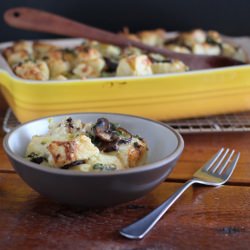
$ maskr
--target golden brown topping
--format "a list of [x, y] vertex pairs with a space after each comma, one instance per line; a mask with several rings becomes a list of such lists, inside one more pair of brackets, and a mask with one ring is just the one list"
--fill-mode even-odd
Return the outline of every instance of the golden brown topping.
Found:
[[173, 60], [170, 62], [163, 62], [153, 63], [152, 66], [153, 73], [158, 74], [169, 73], [180, 72], [184, 72], [188, 70], [188, 68], [182, 61], [178, 60]]
[[15, 53], [16, 52], [21, 51], [25, 51], [29, 54], [31, 55], [33, 52], [32, 43], [27, 41], [21, 41], [23, 40], [15, 42], [13, 46], [12, 47]]
[[20, 77], [25, 79], [36, 80], [48, 80], [49, 78], [49, 69], [46, 63], [42, 61], [39, 61], [35, 63], [30, 61], [28, 61], [14, 67], [14, 71], [16, 75]]
[[33, 47], [34, 53], [36, 58], [43, 59], [48, 56], [48, 52], [55, 50], [57, 50], [60, 48], [54, 45], [49, 44], [41, 42], [35, 42], [33, 43]]
[[145, 143], [141, 141], [140, 140], [140, 144], [139, 142], [135, 142], [129, 147], [128, 156], [128, 163], [129, 167], [134, 167], [139, 165], [141, 161], [145, 160], [142, 158], [146, 155], [147, 149], [147, 147]]
[[196, 44], [199, 43], [204, 43], [206, 40], [206, 34], [203, 30], [199, 29], [197, 29], [190, 32], [184, 32], [179, 35], [178, 39], [180, 43], [185, 45], [191, 47]]
[[54, 141], [49, 144], [48, 149], [52, 156], [54, 161], [54, 166], [57, 167], [61, 167], [72, 162], [76, 161], [77, 159], [75, 152], [76, 152], [77, 145], [75, 141]]
[[117, 75], [120, 76], [127, 76], [151, 75], [152, 73], [151, 64], [152, 64], [147, 55], [141, 55], [135, 56], [137, 55], [131, 55], [120, 60], [120, 61], [117, 68]]
[[4, 55], [7, 60], [7, 61], [12, 67], [20, 63], [22, 63], [31, 59], [30, 55], [27, 51], [23, 50], [17, 51], [15, 52], [13, 49], [9, 48], [8, 48], [3, 51], [3, 53]]
[[222, 39], [220, 35], [217, 31], [208, 31], [207, 34], [207, 42], [220, 44], [221, 42], [222, 44]]
[[157, 30], [153, 30], [143, 31], [138, 33], [138, 36], [141, 41], [142, 42], [148, 45], [153, 46], [163, 46], [164, 43], [166, 39], [166, 35], [167, 35], [166, 31], [162, 29], [155, 29]]

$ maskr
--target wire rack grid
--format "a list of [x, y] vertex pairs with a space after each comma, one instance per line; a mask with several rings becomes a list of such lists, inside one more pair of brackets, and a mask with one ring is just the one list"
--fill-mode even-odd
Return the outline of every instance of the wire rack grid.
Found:
[[[169, 125], [182, 134], [199, 133], [223, 132], [241, 132], [250, 131], [250, 112], [241, 112], [243, 113], [238, 113], [219, 115], [187, 119], [181, 119], [177, 120], [165, 121], [164, 122]], [[7, 133], [13, 129], [20, 124], [17, 119], [13, 113], [11, 109], [8, 109], [5, 115], [3, 123], [3, 130]]]

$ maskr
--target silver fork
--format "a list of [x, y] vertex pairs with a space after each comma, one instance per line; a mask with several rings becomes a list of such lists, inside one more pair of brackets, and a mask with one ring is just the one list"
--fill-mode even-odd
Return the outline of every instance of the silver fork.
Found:
[[233, 150], [229, 153], [230, 149], [221, 148], [207, 163], [196, 172], [194, 173], [193, 178], [189, 180], [162, 204], [147, 215], [134, 223], [120, 230], [120, 234], [127, 238], [132, 239], [142, 239], [154, 226], [171, 206], [181, 195], [188, 187], [195, 183], [214, 186], [218, 186], [223, 184], [229, 179], [233, 172], [240, 157], [240, 153], [237, 153], [231, 161], [235, 151]]

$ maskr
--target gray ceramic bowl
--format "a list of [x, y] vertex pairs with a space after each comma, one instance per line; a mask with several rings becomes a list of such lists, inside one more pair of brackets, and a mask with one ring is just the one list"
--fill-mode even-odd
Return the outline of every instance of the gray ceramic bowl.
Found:
[[67, 114], [53, 117], [55, 121], [60, 120], [66, 116], [70, 116], [74, 119], [80, 119], [85, 122], [95, 122], [99, 117], [104, 117], [115, 123], [118, 123], [132, 133], [137, 134], [144, 138], [147, 142], [149, 147], [148, 158], [146, 165], [124, 170], [105, 173], [87, 173], [71, 170], [54, 169], [39, 165], [28, 161], [23, 158], [27, 146], [33, 135], [40, 135], [46, 133], [48, 129], [48, 118], [39, 119], [21, 125], [5, 136], [3, 144], [6, 152], [14, 168], [24, 181], [35, 190], [41, 194], [55, 201], [66, 204], [87, 207], [98, 207], [109, 206], [133, 200], [142, 196], [149, 192], [165, 179], [171, 172], [183, 150], [184, 144], [182, 137], [171, 128], [161, 123], [139, 117], [119, 114], [101, 113], [80, 113], [78, 114]]

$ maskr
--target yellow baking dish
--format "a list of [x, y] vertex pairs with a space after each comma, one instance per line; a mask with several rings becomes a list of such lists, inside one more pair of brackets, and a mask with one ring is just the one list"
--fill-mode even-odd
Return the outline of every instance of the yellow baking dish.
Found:
[[[182, 73], [166, 74], [143, 77], [119, 77], [79, 80], [55, 81], [34, 81], [21, 79], [15, 76], [3, 57], [0, 55], [0, 82], [1, 90], [9, 105], [20, 122], [25, 122], [39, 117], [76, 112], [86, 112], [90, 111], [122, 113], [142, 116], [158, 120], [165, 120], [223, 113], [250, 110], [250, 65], [195, 71]], [[73, 46], [79, 42], [79, 39], [64, 39], [62, 40], [45, 40], [48, 42], [66, 46]], [[12, 44], [3, 42], [0, 46], [1, 50]]]

